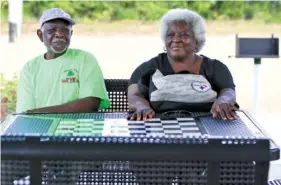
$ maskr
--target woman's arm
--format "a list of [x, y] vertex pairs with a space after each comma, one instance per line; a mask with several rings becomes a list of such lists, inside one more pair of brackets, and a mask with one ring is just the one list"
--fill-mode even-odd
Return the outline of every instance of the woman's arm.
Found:
[[225, 64], [221, 63], [220, 61], [216, 61], [214, 64], [214, 74], [212, 80], [215, 87], [219, 92], [218, 91], [218, 96], [212, 107], [211, 112], [213, 115], [213, 117], [221, 117], [221, 118], [226, 120], [227, 119], [231, 120], [235, 118], [235, 114], [234, 112], [237, 108], [235, 107], [236, 101], [235, 85], [233, 79], [232, 75], [230, 71]]
[[137, 84], [131, 84], [128, 88], [128, 102], [130, 111], [131, 111], [135, 112], [133, 114], [129, 116], [129, 119], [134, 120], [145, 120], [146, 118], [150, 118], [154, 117], [155, 113], [151, 107], [149, 101], [146, 99], [144, 97], [139, 91], [138, 86]]
[[219, 94], [218, 99], [217, 97], [217, 102], [222, 103], [229, 103], [233, 105], [235, 105], [236, 101], [236, 94], [234, 90], [230, 88], [225, 88], [224, 90], [223, 88]]

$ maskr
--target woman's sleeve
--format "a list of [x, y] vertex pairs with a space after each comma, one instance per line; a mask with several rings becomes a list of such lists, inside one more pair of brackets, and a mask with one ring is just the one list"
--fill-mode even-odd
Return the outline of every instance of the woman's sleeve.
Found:
[[129, 81], [129, 85], [133, 84], [137, 84], [139, 80], [140, 79], [142, 74], [141, 69], [142, 71], [141, 67], [142, 69], [142, 65], [141, 65], [137, 67], [133, 72], [131, 76]]
[[136, 68], [132, 74], [130, 79], [129, 81], [129, 85], [133, 84], [137, 84], [139, 92], [145, 96], [143, 97], [148, 97], [149, 90], [149, 86], [151, 74], [151, 71], [150, 66], [148, 62], [145, 62]]
[[230, 71], [226, 65], [219, 61], [216, 61], [214, 64], [214, 71], [213, 82], [217, 89], [220, 91], [223, 89], [228, 88], [235, 90], [235, 86], [232, 75]]

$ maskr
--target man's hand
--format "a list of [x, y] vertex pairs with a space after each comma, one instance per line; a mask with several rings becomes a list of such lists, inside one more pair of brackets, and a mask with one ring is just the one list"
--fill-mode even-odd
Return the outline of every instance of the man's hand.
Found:
[[219, 117], [225, 120], [231, 120], [235, 119], [235, 113], [234, 111], [238, 109], [233, 105], [230, 103], [218, 101], [215, 101], [211, 109], [211, 112], [214, 118], [215, 118]]
[[144, 106], [140, 106], [142, 107], [137, 107], [135, 112], [127, 117], [129, 118], [127, 119], [132, 120], [138, 120], [136, 121], [145, 120], [151, 118], [152, 118], [156, 115], [155, 114], [154, 110], [150, 107]]
[[1, 122], [2, 122], [6, 119], [8, 110], [7, 106], [8, 98], [7, 97], [3, 97], [2, 99], [1, 97]]

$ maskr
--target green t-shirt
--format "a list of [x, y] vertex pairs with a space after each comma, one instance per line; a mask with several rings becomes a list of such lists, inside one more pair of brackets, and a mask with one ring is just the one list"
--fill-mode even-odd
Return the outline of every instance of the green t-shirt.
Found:
[[50, 60], [45, 60], [44, 55], [41, 55], [33, 59], [25, 64], [20, 74], [17, 96], [17, 105], [16, 112], [22, 112], [38, 108], [59, 105], [83, 98], [88, 97], [96, 97], [101, 99], [99, 108], [103, 109], [109, 107], [110, 103], [105, 86], [102, 72], [96, 59], [92, 54], [78, 49], [68, 49], [65, 54], [57, 58]]

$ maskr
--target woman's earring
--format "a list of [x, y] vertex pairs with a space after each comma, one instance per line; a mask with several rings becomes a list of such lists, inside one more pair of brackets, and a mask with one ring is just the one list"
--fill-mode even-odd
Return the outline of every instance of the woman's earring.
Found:
[[198, 51], [198, 46], [196, 46], [194, 50], [195, 53], [199, 52]]
[[165, 46], [163, 46], [163, 50], [166, 51], [167, 51]]

